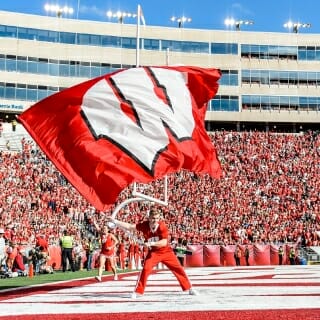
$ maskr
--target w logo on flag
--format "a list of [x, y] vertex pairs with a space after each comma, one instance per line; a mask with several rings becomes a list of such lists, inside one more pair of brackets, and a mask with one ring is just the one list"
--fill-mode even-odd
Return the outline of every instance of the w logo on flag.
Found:
[[[103, 79], [90, 88], [84, 97], [82, 107], [83, 113], [93, 131], [94, 135], [98, 138], [104, 137], [115, 144], [138, 162], [150, 175], [154, 175], [154, 167], [159, 153], [167, 148], [169, 141], [167, 130], [178, 141], [192, 139], [192, 133], [196, 124], [192, 114], [192, 101], [182, 73], [172, 70], [157, 68], [135, 68], [114, 75], [106, 81]], [[139, 85], [145, 89], [143, 95], [133, 84], [135, 79], [139, 79]], [[154, 88], [154, 82], [161, 84], [158, 95]], [[127, 134], [122, 135], [124, 127]], [[118, 121], [109, 121], [114, 118]]]
[[120, 192], [132, 182], [148, 183], [183, 168], [198, 173], [207, 173], [216, 178], [221, 176], [221, 167], [214, 147], [204, 128], [204, 121], [208, 101], [213, 98], [218, 89], [220, 70], [180, 66], [182, 67], [150, 67], [125, 69], [82, 83], [42, 100], [20, 115], [19, 120], [48, 157], [76, 189], [98, 210], [106, 210], [115, 202]]

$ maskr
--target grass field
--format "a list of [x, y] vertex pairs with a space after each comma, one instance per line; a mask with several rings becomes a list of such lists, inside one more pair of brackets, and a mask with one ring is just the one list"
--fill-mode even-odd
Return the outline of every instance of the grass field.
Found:
[[[0, 292], [7, 289], [14, 288], [24, 287], [32, 285], [48, 284], [56, 282], [63, 281], [78, 279], [81, 279], [89, 277], [93, 277], [97, 275], [98, 269], [89, 271], [85, 270], [73, 272], [69, 271], [68, 272], [56, 271], [52, 274], [44, 274], [36, 275], [33, 277], [20, 277], [12, 278], [0, 279]], [[104, 272], [103, 275], [107, 275], [111, 274], [111, 272]], [[120, 274], [125, 271], [119, 271]]]

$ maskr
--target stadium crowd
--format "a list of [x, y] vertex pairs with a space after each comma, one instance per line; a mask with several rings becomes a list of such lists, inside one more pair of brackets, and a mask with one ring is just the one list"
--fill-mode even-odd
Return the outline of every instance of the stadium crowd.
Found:
[[[215, 131], [210, 134], [219, 156], [223, 169], [223, 177], [218, 180], [184, 171], [168, 175], [168, 206], [163, 206], [162, 209], [172, 235], [172, 241], [182, 237], [192, 244], [242, 244], [259, 243], [264, 244], [299, 243], [304, 246], [320, 246], [320, 134], [315, 131], [293, 134], [254, 131], [246, 132], [224, 131]], [[11, 246], [30, 245], [34, 246], [40, 237], [45, 237], [49, 245], [59, 245], [59, 240], [66, 228], [73, 236], [77, 244], [81, 243], [90, 235], [94, 236], [93, 218], [99, 225], [104, 225], [106, 216], [113, 212], [98, 212], [70, 185], [32, 141], [23, 139], [22, 144], [22, 152], [13, 152], [5, 149], [0, 152], [0, 228], [4, 229], [4, 237]], [[134, 223], [144, 218], [149, 202], [133, 202], [118, 212], [119, 219]], [[159, 197], [163, 194], [163, 181], [159, 180], [145, 187], [144, 193]], [[117, 204], [130, 197], [131, 189], [127, 187], [119, 196]], [[115, 233], [122, 240], [128, 237], [116, 228]]]

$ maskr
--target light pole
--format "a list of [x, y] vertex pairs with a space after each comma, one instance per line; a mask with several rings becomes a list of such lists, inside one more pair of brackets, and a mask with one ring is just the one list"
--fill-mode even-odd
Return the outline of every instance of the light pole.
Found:
[[64, 14], [68, 15], [68, 14], [72, 15], [74, 11], [75, 10], [71, 7], [66, 6], [60, 7], [59, 5], [45, 4], [44, 8], [46, 12], [51, 13], [57, 14], [55, 15], [60, 18]]
[[236, 30], [239, 31], [240, 31], [241, 27], [241, 25], [253, 25], [254, 23], [254, 21], [250, 20], [236, 20], [232, 18], [226, 18], [224, 22], [227, 27], [232, 26], [230, 27], [235, 26]]
[[185, 23], [191, 22], [192, 20], [193, 19], [184, 16], [180, 17], [176, 17], [174, 16], [169, 19], [173, 22], [177, 22], [179, 28], [183, 28]]
[[311, 24], [309, 23], [304, 23], [288, 21], [288, 22], [283, 25], [284, 27], [290, 29], [288, 30], [292, 30], [292, 32], [297, 33], [298, 33], [299, 29], [302, 28], [310, 28], [311, 26]]
[[137, 16], [137, 14], [136, 13], [132, 13], [120, 11], [118, 11], [114, 12], [110, 10], [106, 12], [106, 14], [109, 19], [114, 18], [118, 19], [119, 24], [120, 23], [123, 23], [125, 18], [136, 18]]

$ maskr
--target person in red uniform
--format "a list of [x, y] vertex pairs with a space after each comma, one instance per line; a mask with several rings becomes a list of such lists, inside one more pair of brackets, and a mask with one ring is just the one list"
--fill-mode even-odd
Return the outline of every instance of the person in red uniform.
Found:
[[118, 247], [120, 268], [123, 270], [126, 268], [125, 262], [126, 256], [126, 250], [125, 241], [122, 239], [120, 242]]
[[191, 295], [197, 295], [197, 292], [192, 287], [188, 277], [184, 269], [180, 264], [175, 254], [168, 241], [169, 234], [168, 229], [165, 223], [161, 218], [161, 212], [152, 208], [149, 213], [148, 220], [137, 224], [132, 224], [120, 221], [108, 216], [108, 220], [113, 223], [118, 227], [132, 232], [139, 231], [143, 234], [145, 241], [144, 246], [148, 247], [149, 251], [144, 262], [143, 268], [138, 278], [134, 292], [130, 296], [136, 299], [137, 295], [143, 295], [146, 287], [147, 280], [153, 269], [158, 263], [162, 262], [174, 275], [177, 279], [183, 291], [187, 291]]
[[139, 243], [135, 243], [134, 246], [134, 258], [136, 269], [140, 268], [139, 267], [140, 255], [140, 247]]
[[129, 269], [132, 269], [133, 265], [132, 267], [134, 260], [134, 241], [132, 239], [129, 241], [128, 254], [128, 265]]
[[103, 226], [101, 230], [95, 221], [94, 224], [97, 230], [100, 234], [100, 238], [101, 248], [99, 258], [99, 262], [98, 275], [94, 278], [101, 283], [103, 270], [106, 264], [106, 262], [109, 263], [111, 268], [114, 275], [114, 280], [118, 280], [116, 265], [115, 261], [116, 255], [116, 248], [119, 241], [118, 240], [115, 235], [109, 232], [109, 229], [107, 225]]

